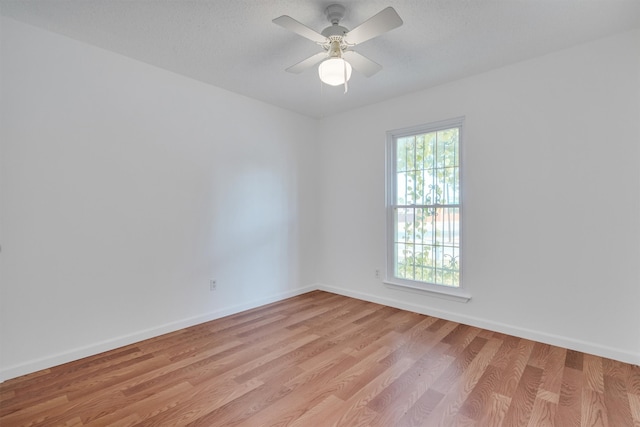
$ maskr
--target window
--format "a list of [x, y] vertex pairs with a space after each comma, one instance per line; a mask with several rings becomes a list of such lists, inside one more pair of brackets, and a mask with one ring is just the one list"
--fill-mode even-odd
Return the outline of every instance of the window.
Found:
[[469, 299], [461, 290], [461, 158], [460, 154], [463, 118], [389, 132], [387, 139], [387, 283], [442, 293]]

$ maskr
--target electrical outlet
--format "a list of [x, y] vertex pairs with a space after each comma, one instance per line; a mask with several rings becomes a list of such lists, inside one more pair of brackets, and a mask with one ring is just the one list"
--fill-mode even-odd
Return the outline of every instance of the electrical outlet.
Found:
[[375, 272], [375, 277], [376, 279], [380, 279], [380, 270], [376, 269]]
[[217, 283], [216, 279], [210, 279], [210, 291], [212, 291], [216, 290], [217, 287]]

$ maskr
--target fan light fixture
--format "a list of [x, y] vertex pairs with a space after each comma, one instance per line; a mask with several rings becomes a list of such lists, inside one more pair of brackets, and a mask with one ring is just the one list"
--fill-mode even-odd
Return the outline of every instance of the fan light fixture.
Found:
[[345, 84], [350, 79], [352, 72], [352, 67], [348, 62], [341, 58], [329, 58], [321, 63], [318, 69], [320, 80], [324, 83], [333, 86], [337, 86]]
[[325, 10], [325, 14], [331, 25], [319, 33], [287, 15], [273, 19], [273, 23], [293, 32], [314, 42], [321, 47], [322, 51], [315, 54], [286, 69], [286, 71], [297, 74], [320, 63], [318, 70], [320, 80], [327, 85], [335, 86], [344, 85], [346, 94], [347, 84], [352, 74], [352, 66], [365, 77], [369, 77], [381, 70], [382, 66], [353, 50], [355, 46], [389, 31], [402, 25], [403, 21], [392, 7], [387, 7], [369, 19], [352, 30], [347, 29], [339, 24], [346, 12], [345, 7], [339, 4], [330, 4]]

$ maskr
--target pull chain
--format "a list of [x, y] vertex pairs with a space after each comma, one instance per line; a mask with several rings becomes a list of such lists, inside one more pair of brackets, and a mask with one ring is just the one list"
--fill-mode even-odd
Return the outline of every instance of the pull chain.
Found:
[[347, 65], [346, 61], [343, 60], [344, 79], [344, 94], [346, 94], [348, 90], [347, 70]]

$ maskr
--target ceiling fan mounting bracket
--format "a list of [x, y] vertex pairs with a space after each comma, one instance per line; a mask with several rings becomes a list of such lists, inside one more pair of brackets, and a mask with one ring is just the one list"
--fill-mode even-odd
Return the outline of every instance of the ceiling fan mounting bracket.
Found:
[[346, 8], [339, 4], [333, 4], [328, 6], [325, 10], [325, 14], [327, 18], [332, 25], [338, 25], [340, 21], [344, 18], [346, 12]]
[[332, 25], [324, 29], [321, 34], [329, 39], [335, 36], [339, 36], [341, 38], [350, 31], [348, 29], [338, 24], [344, 18], [346, 10], [345, 7], [339, 4], [332, 4], [325, 9], [325, 14], [327, 18]]

